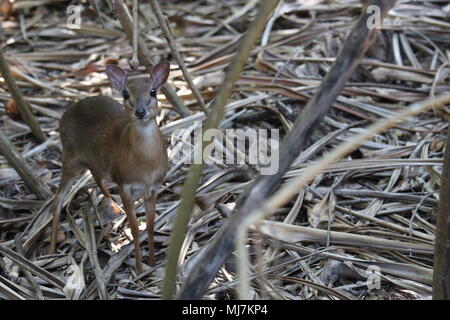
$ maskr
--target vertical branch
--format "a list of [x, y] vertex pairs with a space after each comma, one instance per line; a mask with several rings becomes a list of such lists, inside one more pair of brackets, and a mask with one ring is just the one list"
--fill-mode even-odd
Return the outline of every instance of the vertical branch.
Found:
[[435, 255], [434, 255], [433, 288], [433, 299], [438, 300], [450, 300], [450, 127], [447, 132], [447, 140], [444, 157], [443, 170], [441, 177], [441, 188], [440, 192], [438, 214], [436, 222]]
[[[232, 92], [233, 87], [239, 76], [241, 71], [247, 60], [253, 46], [260, 35], [269, 16], [280, 0], [266, 0], [261, 3], [261, 7], [259, 13], [242, 39], [239, 47], [230, 65], [223, 82], [219, 88], [216, 96], [205, 124], [205, 130], [218, 127], [223, 116], [225, 104]], [[185, 181], [181, 196], [181, 202], [179, 207], [174, 229], [171, 236], [170, 245], [168, 252], [168, 260], [166, 264], [166, 271], [163, 283], [163, 299], [171, 299], [175, 292], [175, 287], [179, 256], [185, 233], [195, 202], [195, 194], [198, 187], [204, 163], [199, 164], [194, 164], [191, 168], [190, 172]], [[202, 154], [207, 141], [202, 141]]]
[[[121, 24], [130, 42], [132, 42], [133, 36], [133, 27], [132, 19], [128, 10], [123, 0], [114, 0], [112, 2], [116, 16], [118, 17]], [[192, 113], [184, 104], [182, 100], [178, 97], [174, 89], [167, 83], [160, 89], [163, 93], [171, 103], [175, 111], [177, 111], [181, 116], [185, 117], [191, 115]], [[138, 34], [138, 58], [141, 64], [145, 66], [148, 71], [150, 72], [154, 64], [151, 58], [151, 54], [145, 44], [145, 41]]]
[[199, 91], [193, 82], [186, 67], [183, 59], [176, 46], [176, 44], [172, 34], [168, 23], [167, 18], [162, 11], [159, 5], [157, 0], [151, 0], [150, 3], [152, 7], [160, 25], [162, 31], [166, 39], [175, 59], [179, 65], [186, 81], [192, 92], [198, 101], [205, 114], [207, 113], [206, 106], [204, 100]]
[[[318, 89], [307, 104], [303, 113], [299, 115], [291, 131], [286, 135], [279, 149], [279, 169], [276, 174], [269, 176], [259, 176], [239, 197], [232, 215], [216, 234], [212, 242], [198, 253], [200, 257], [194, 265], [179, 295], [179, 299], [200, 299], [215, 276], [218, 270], [235, 247], [236, 232], [243, 219], [272, 193], [293, 161], [305, 147], [312, 134], [335, 100], [350, 77], [357, 64], [373, 41], [377, 30], [368, 23], [369, 19], [373, 19], [373, 15], [364, 9], [362, 14], [349, 35], [337, 58]], [[380, 22], [386, 16], [389, 9], [393, 7], [397, 0], [371, 0], [369, 4], [379, 8]], [[208, 261], [207, 265], [201, 262]]]
[[132, 53], [132, 58], [130, 62], [131, 67], [135, 70], [138, 68], [139, 63], [137, 54], [138, 50], [138, 34], [139, 30], [138, 19], [138, 0], [133, 0], [133, 28]]
[[27, 124], [30, 128], [33, 134], [37, 141], [42, 143], [46, 140], [46, 136], [41, 129], [28, 104], [21, 93], [19, 88], [15, 82], [13, 78], [6, 60], [2, 48], [0, 48], [0, 71], [7, 85], [9, 91], [17, 106], [22, 118]]

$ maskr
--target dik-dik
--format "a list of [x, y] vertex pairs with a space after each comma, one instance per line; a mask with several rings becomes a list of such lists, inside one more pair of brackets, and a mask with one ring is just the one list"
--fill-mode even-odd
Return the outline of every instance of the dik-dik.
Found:
[[137, 272], [142, 272], [142, 262], [139, 239], [139, 232], [134, 203], [138, 199], [143, 197], [145, 210], [149, 252], [148, 261], [150, 265], [154, 265], [155, 259], [153, 235], [154, 231], [156, 192], [165, 177], [168, 167], [167, 151], [164, 139], [158, 127], [155, 119], [158, 114], [157, 91], [167, 80], [170, 69], [169, 62], [161, 62], [153, 68], [150, 77], [142, 78], [128, 77], [126, 71], [115, 65], [107, 65], [106, 73], [112, 87], [123, 94], [123, 105], [106, 96], [99, 96], [86, 98], [70, 106], [62, 116], [59, 129], [63, 148], [61, 181], [54, 205], [51, 239], [49, 250], [52, 254], [55, 250], [60, 214], [65, 196], [78, 176], [88, 168], [91, 172], [93, 177], [105, 197], [111, 200], [111, 196], [105, 184], [105, 180], [111, 181], [117, 184], [134, 240]]

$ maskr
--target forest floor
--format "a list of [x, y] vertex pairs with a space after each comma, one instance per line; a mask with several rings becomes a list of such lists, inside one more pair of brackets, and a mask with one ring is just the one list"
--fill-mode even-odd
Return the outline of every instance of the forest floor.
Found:
[[[252, 270], [250, 298], [258, 299], [430, 299], [432, 290], [433, 247], [443, 154], [448, 123], [441, 114], [430, 111], [411, 118], [365, 142], [348, 156], [331, 165], [267, 220], [259, 231], [250, 232], [248, 241]], [[176, 155], [179, 147], [191, 145], [191, 134], [205, 117], [173, 57], [149, 4], [145, 3], [139, 7], [139, 29], [155, 61], [171, 61], [170, 83], [193, 115], [182, 118], [163, 95], [159, 94], [160, 113], [157, 120], [166, 139], [170, 158], [169, 171], [159, 193], [155, 234], [157, 264], [137, 276], [130, 230], [124, 214], [111, 218], [104, 213], [102, 195], [88, 171], [74, 186], [65, 201], [56, 254], [48, 254], [52, 199], [38, 199], [4, 158], [0, 157], [0, 243], [10, 253], [0, 252], [0, 299], [59, 299], [70, 298], [160, 299], [167, 250], [184, 179], [191, 165]], [[102, 94], [121, 99], [111, 90], [105, 72], [105, 64], [116, 64], [128, 69], [133, 49], [108, 3], [100, 0], [98, 12], [86, 0], [81, 3], [81, 29], [70, 29], [67, 7], [77, 1], [15, 1], [15, 12], [10, 12], [7, 1], [0, 1], [2, 46], [15, 79], [48, 139], [38, 144], [20, 116], [2, 78], [0, 82], [0, 105], [1, 127], [41, 180], [55, 193], [59, 185], [61, 166], [61, 147], [58, 130], [59, 119], [68, 105], [82, 98]], [[385, 20], [381, 31], [306, 147], [286, 173], [280, 187], [291, 181], [322, 156], [379, 120], [404, 110], [414, 103], [450, 91], [450, 7], [447, 1], [399, 1]], [[364, 6], [361, 1], [292, 0], [283, 2], [274, 13], [276, 19], [266, 24], [262, 38], [257, 42], [228, 102], [220, 129], [271, 130], [282, 139], [324, 78]], [[243, 34], [258, 12], [259, 2], [254, 0], [203, 1], [164, 1], [161, 6], [168, 19], [179, 50], [195, 83], [207, 105], [211, 102]], [[242, 163], [226, 164], [215, 158], [204, 169], [194, 211], [180, 257], [179, 284], [189, 274], [200, 248], [209, 242], [223, 224], [240, 194], [254, 180], [264, 161], [263, 153], [258, 164], [241, 155]], [[209, 299], [236, 299], [236, 259], [233, 255], [220, 270], [205, 296]], [[136, 203], [141, 230], [145, 229], [145, 215], [142, 200]], [[246, 145], [243, 155], [250, 149], [244, 135], [237, 134], [235, 144]], [[110, 190], [117, 203], [121, 205], [116, 186], [110, 183]], [[316, 230], [326, 230], [326, 236], [317, 236]], [[147, 254], [146, 241], [142, 241], [143, 255]], [[229, 148], [222, 140], [216, 147]]]

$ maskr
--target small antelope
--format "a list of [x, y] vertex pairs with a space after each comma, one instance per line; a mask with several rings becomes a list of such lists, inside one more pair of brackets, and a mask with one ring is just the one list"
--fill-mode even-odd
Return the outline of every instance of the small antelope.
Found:
[[70, 106], [62, 116], [59, 129], [63, 148], [61, 182], [54, 204], [51, 238], [49, 252], [54, 253], [61, 209], [64, 198], [77, 177], [86, 169], [90, 170], [94, 179], [105, 197], [111, 201], [111, 196], [105, 184], [105, 179], [115, 182], [118, 186], [119, 192], [134, 239], [137, 272], [142, 272], [142, 262], [139, 239], [139, 232], [134, 203], [137, 199], [144, 197], [149, 252], [148, 263], [153, 266], [155, 262], [154, 242], [153, 238], [157, 189], [164, 179], [168, 168], [168, 160], [165, 142], [155, 120], [158, 114], [157, 91], [167, 80], [170, 69], [169, 62], [161, 62], [152, 69], [151, 76], [145, 79], [128, 77], [126, 71], [115, 65], [107, 65], [106, 72], [112, 87], [122, 93], [124, 101], [123, 105], [106, 96], [99, 96], [86, 98]]

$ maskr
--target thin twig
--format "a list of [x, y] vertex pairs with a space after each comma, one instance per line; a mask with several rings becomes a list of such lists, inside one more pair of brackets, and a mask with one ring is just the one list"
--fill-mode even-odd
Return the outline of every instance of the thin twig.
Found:
[[201, 94], [193, 82], [190, 76], [183, 59], [178, 49], [177, 48], [176, 43], [171, 32], [170, 27], [168, 23], [167, 18], [162, 11], [159, 5], [157, 0], [151, 0], [150, 3], [152, 7], [160, 25], [162, 31], [172, 52], [173, 56], [179, 65], [185, 79], [192, 92], [198, 101], [203, 111], [207, 114], [206, 105], [203, 98]]
[[[199, 251], [201, 258], [196, 261], [208, 261], [207, 264], [195, 263], [179, 294], [179, 299], [200, 299], [208, 287], [209, 283], [213, 280], [218, 270], [235, 247], [236, 230], [246, 215], [271, 194], [292, 162], [307, 145], [308, 140], [345, 85], [359, 61], [375, 38], [375, 29], [369, 29], [367, 22], [370, 15], [363, 9], [363, 13], [351, 32], [333, 65], [321, 85], [306, 106], [304, 111], [297, 119], [293, 128], [286, 136], [279, 149], [279, 169], [276, 174], [269, 176], [259, 176], [244, 192], [237, 201], [232, 217], [222, 226], [208, 246]], [[385, 17], [388, 11], [395, 4], [396, 0], [373, 0], [368, 4], [380, 7], [381, 18]]]
[[[280, 0], [268, 0], [263, 2], [258, 15], [253, 22], [250, 27], [241, 40], [241, 44], [233, 59], [223, 82], [219, 88], [215, 99], [205, 125], [205, 131], [212, 128], [217, 128], [223, 116], [225, 104], [232, 92], [234, 84], [237, 80], [254, 44], [260, 35], [266, 22], [268, 17], [277, 5]], [[175, 290], [176, 275], [178, 267], [178, 260], [185, 233], [195, 202], [195, 194], [198, 187], [204, 164], [203, 161], [199, 164], [194, 164], [191, 168], [190, 172], [184, 184], [181, 196], [181, 200], [175, 225], [171, 238], [165, 276], [163, 284], [163, 299], [170, 299], [173, 297]], [[202, 153], [207, 142], [202, 140]]]
[[28, 104], [21, 93], [19, 88], [15, 82], [11, 73], [3, 52], [3, 50], [0, 46], [0, 71], [8, 87], [8, 89], [12, 97], [15, 101], [18, 109], [23, 119], [27, 124], [30, 128], [33, 134], [37, 141], [42, 143], [46, 140], [46, 136], [41, 129]]
[[138, 56], [138, 34], [139, 30], [138, 19], [138, 0], [133, 0], [133, 35], [132, 46], [133, 50], [132, 54], [132, 58], [130, 62], [130, 66], [131, 66], [133, 70], [137, 70], [139, 65]]
[[[114, 2], [115, 14], [119, 19], [122, 26], [130, 42], [132, 41], [133, 37], [132, 19], [128, 10], [123, 0], [115, 0]], [[167, 83], [160, 89], [163, 93], [172, 104], [174, 110], [178, 112], [181, 116], [185, 117], [191, 115], [192, 113], [185, 105], [181, 99], [177, 95], [174, 89]], [[154, 64], [150, 52], [146, 46], [145, 42], [142, 37], [138, 36], [138, 57], [141, 64], [145, 66], [148, 72], [150, 72]]]
[[110, 300], [106, 287], [104, 274], [98, 260], [96, 243], [94, 227], [94, 215], [89, 213], [88, 210], [83, 210], [83, 216], [85, 225], [86, 249], [87, 250], [90, 262], [96, 276], [96, 280], [98, 287], [98, 291], [100, 299], [105, 300]]
[[334, 162], [342, 158], [353, 150], [360, 146], [364, 141], [368, 140], [378, 133], [382, 132], [407, 118], [431, 109], [434, 107], [441, 107], [445, 104], [450, 103], [450, 95], [445, 95], [411, 107], [406, 110], [395, 115], [390, 116], [383, 120], [373, 124], [364, 132], [350, 139], [346, 142], [337, 147], [332, 151], [324, 156], [307, 169], [304, 173], [298, 176], [290, 183], [279, 190], [272, 196], [262, 203], [259, 203], [257, 208], [247, 215], [238, 228], [236, 240], [238, 244], [237, 249], [239, 260], [238, 267], [239, 271], [240, 287], [239, 294], [241, 299], [248, 299], [249, 284], [248, 279], [248, 255], [246, 245], [246, 235], [248, 227], [258, 222], [287, 202], [289, 199], [327, 167]]
[[21, 267], [25, 269], [61, 290], [63, 290], [65, 283], [57, 277], [43, 268], [33, 263], [12, 250], [3, 245], [0, 244], [0, 254], [4, 256], [9, 258], [20, 265]]
[[25, 183], [32, 192], [35, 193], [38, 198], [44, 200], [52, 196], [52, 192], [42, 181], [35, 173], [31, 167], [15, 149], [14, 145], [11, 143], [5, 133], [0, 128], [0, 154], [4, 156], [10, 165], [14, 168], [24, 181]]
[[[29, 271], [21, 266], [22, 271], [30, 284], [34, 289], [35, 291], [35, 299], [38, 300], [44, 300], [44, 298], [41, 290], [39, 286], [30, 271]], [[16, 251], [25, 258], [25, 252], [23, 248], [22, 241], [20, 234], [16, 234], [15, 240], [15, 242]]]

